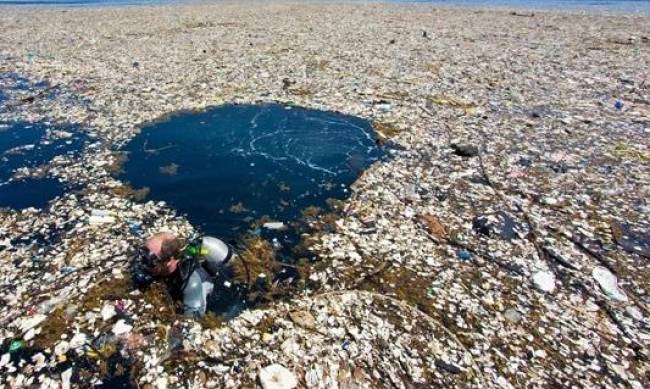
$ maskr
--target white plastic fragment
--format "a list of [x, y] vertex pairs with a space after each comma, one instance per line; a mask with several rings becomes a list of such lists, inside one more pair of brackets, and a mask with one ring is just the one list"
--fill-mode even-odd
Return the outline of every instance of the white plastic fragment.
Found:
[[6, 353], [1, 356], [3, 357], [0, 357], [0, 367], [4, 367], [5, 366], [9, 363], [10, 359], [10, 354], [8, 353]]
[[111, 224], [115, 222], [116, 221], [115, 217], [111, 216], [103, 216], [91, 215], [88, 220], [89, 224], [92, 225]]
[[617, 281], [617, 277], [613, 274], [607, 269], [601, 266], [599, 266], [594, 268], [592, 272], [592, 276], [596, 281], [599, 285], [605, 295], [614, 300], [623, 301], [627, 301], [628, 299], [624, 292], [619, 288]]
[[61, 374], [61, 380], [62, 380], [61, 384], [61, 388], [64, 389], [70, 389], [70, 382], [72, 375], [72, 368], [69, 368], [62, 373]]
[[33, 328], [42, 323], [48, 317], [45, 315], [41, 314], [37, 314], [29, 318], [23, 319], [21, 323], [20, 324], [20, 328], [22, 332], [25, 332], [32, 328]]
[[544, 292], [553, 292], [555, 289], [555, 277], [551, 272], [547, 271], [539, 271], [532, 275], [532, 280], [536, 288]]
[[124, 320], [120, 319], [113, 327], [112, 330], [113, 334], [117, 335], [117, 336], [125, 334], [130, 332], [132, 328], [132, 326], [126, 323]]
[[278, 364], [273, 364], [259, 370], [259, 379], [261, 384], [264, 389], [291, 389], [297, 386], [298, 382], [294, 374], [282, 365]]
[[74, 336], [70, 340], [69, 345], [71, 349], [76, 349], [82, 346], [86, 343], [87, 338], [85, 334], [81, 332], [74, 334]]
[[272, 230], [281, 230], [286, 228], [286, 225], [282, 222], [267, 222], [263, 224], [263, 226], [264, 228]]
[[103, 320], [105, 321], [109, 320], [116, 315], [116, 313], [114, 305], [110, 303], [105, 303], [102, 308], [101, 313], [100, 311]]

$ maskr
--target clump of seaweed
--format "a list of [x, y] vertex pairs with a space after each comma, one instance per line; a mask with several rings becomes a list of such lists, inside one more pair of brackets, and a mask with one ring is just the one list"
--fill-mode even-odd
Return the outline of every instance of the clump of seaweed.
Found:
[[171, 323], [176, 317], [176, 311], [175, 304], [171, 296], [167, 287], [163, 283], [155, 282], [143, 291], [143, 297], [146, 302], [156, 307], [152, 315], [152, 320], [157, 320], [166, 323]]
[[314, 218], [318, 216], [323, 210], [322, 208], [315, 206], [309, 206], [301, 210], [302, 217], [307, 219], [308, 218]]
[[382, 144], [388, 141], [389, 139], [394, 137], [402, 131], [397, 126], [392, 123], [381, 121], [373, 121], [372, 125], [373, 129], [378, 136], [378, 143]]
[[99, 282], [87, 292], [81, 304], [81, 311], [84, 312], [100, 308], [105, 300], [117, 300], [125, 298], [128, 298], [128, 294], [133, 290], [133, 285], [130, 279], [127, 277], [125, 278], [115, 278], [105, 279]]
[[128, 154], [125, 152], [116, 152], [111, 155], [111, 163], [107, 167], [108, 172], [112, 175], [118, 175], [124, 172], [123, 168], [125, 163], [128, 161]]
[[275, 258], [275, 253], [271, 244], [267, 241], [258, 236], [252, 236], [244, 239], [244, 248], [239, 254], [237, 259], [233, 264], [233, 268], [234, 280], [241, 284], [247, 285], [251, 289], [257, 284], [259, 278], [263, 278], [268, 286], [272, 280], [275, 273], [280, 269], [281, 265]]
[[111, 187], [111, 192], [115, 195], [124, 198], [128, 198], [133, 199], [137, 201], [141, 201], [145, 199], [149, 195], [150, 189], [149, 187], [144, 187], [139, 189], [135, 189], [127, 185], [122, 185], [112, 188]]
[[199, 319], [199, 322], [204, 329], [213, 329], [220, 328], [224, 323], [224, 319], [220, 316], [213, 312], [209, 311]]
[[229, 210], [232, 214], [233, 213], [237, 214], [247, 212], [249, 211], [244, 205], [242, 202], [238, 202], [230, 207]]
[[168, 165], [160, 166], [158, 171], [162, 174], [172, 176], [176, 175], [178, 172], [179, 165], [175, 163], [171, 163]]

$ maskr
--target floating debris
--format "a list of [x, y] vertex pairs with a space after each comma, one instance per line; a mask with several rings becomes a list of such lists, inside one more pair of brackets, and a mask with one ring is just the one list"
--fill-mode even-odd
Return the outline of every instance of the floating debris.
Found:
[[[0, 51], [0, 136], [12, 132], [16, 123], [47, 129], [32, 142], [22, 141], [1, 152], [0, 163], [21, 162], [3, 172], [2, 181], [55, 179], [63, 188], [41, 204], [0, 210], [0, 319], [0, 374], [6, 387], [40, 386], [229, 387], [255, 387], [262, 369], [274, 364], [286, 368], [301, 387], [488, 387], [531, 386], [645, 387], [650, 336], [647, 326], [648, 271], [645, 240], [648, 229], [648, 80], [650, 22], [647, 15], [600, 15], [591, 13], [535, 12], [534, 18], [514, 17], [509, 10], [475, 10], [394, 4], [291, 5], [266, 4], [232, 4], [94, 9], [6, 8], [0, 17], [4, 31]], [[335, 149], [345, 155], [351, 145], [364, 152], [339, 158], [341, 168], [354, 173], [342, 188], [338, 181], [318, 176], [306, 189], [284, 177], [257, 176], [255, 185], [240, 185], [238, 195], [210, 196], [195, 205], [208, 222], [223, 223], [214, 235], [257, 233], [257, 239], [237, 251], [249, 265], [234, 261], [234, 275], [219, 275], [220, 295], [233, 309], [202, 323], [180, 317], [171, 295], [160, 282], [141, 290], [131, 283], [130, 265], [145, 237], [163, 229], [188, 239], [206, 228], [168, 198], [157, 197], [158, 187], [127, 179], [126, 149], [135, 146], [128, 158], [149, 158], [147, 179], [171, 182], [170, 193], [204, 187], [173, 181], [185, 176], [191, 164], [173, 155], [181, 151], [178, 141], [139, 143], [155, 121], [173, 123], [179, 112], [199, 111], [191, 125], [199, 133], [212, 125], [209, 107], [229, 105], [255, 106], [277, 104], [278, 118], [307, 109], [342, 114], [362, 128], [374, 122], [391, 146], [370, 168], [363, 156], [374, 138], [332, 138]], [[306, 225], [296, 263], [283, 264], [286, 230], [265, 241], [264, 222]], [[316, 193], [339, 199], [330, 202], [337, 213], [300, 212], [308, 206], [327, 207], [308, 198]], [[236, 180], [270, 166], [266, 159], [242, 164]], [[30, 197], [27, 187], [8, 190], [0, 186], [0, 195], [19, 202]], [[88, 225], [93, 210], [110, 211], [111, 223]], [[256, 201], [269, 203], [268, 192], [274, 195], [273, 212], [254, 213]], [[53, 156], [23, 164], [25, 157], [52, 147]], [[176, 176], [161, 175], [160, 166], [179, 165]], [[518, 227], [504, 228], [499, 212], [505, 212]], [[240, 202], [250, 211], [238, 215], [227, 210]], [[232, 168], [224, 163], [203, 167], [206, 172]], [[277, 147], [285, 151], [295, 144], [285, 138]], [[459, 154], [450, 144], [476, 147]], [[254, 126], [254, 113], [241, 122], [248, 129]], [[469, 261], [458, 260], [459, 249], [472, 254]], [[322, 128], [320, 116], [303, 127]], [[149, 185], [151, 197], [138, 201]], [[82, 146], [68, 145], [83, 135]], [[237, 292], [244, 286], [257, 296]], [[264, 302], [253, 307], [246, 297]]]

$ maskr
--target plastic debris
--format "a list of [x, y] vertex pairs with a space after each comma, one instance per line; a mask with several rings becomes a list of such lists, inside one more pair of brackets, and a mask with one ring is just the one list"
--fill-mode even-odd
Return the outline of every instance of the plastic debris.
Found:
[[462, 261], [467, 261], [471, 260], [472, 257], [470, 252], [466, 250], [462, 249], [460, 251], [459, 249], [456, 253], [459, 259], [464, 260]]
[[298, 382], [294, 374], [283, 366], [278, 364], [273, 364], [261, 369], [259, 373], [259, 379], [261, 384], [264, 389], [291, 389], [297, 386]]
[[89, 224], [93, 225], [110, 224], [115, 223], [116, 221], [115, 217], [106, 215], [104, 216], [91, 215], [88, 220]]
[[532, 280], [536, 288], [544, 292], [553, 292], [555, 289], [555, 278], [552, 272], [545, 271], [538, 271], [532, 275]]
[[71, 381], [72, 373], [73, 372], [72, 368], [68, 368], [68, 369], [61, 373], [61, 388], [64, 389], [70, 389], [71, 385]]
[[477, 156], [479, 153], [479, 148], [473, 145], [463, 144], [451, 144], [451, 148], [453, 149], [455, 154], [459, 156], [468, 158]]
[[604, 267], [598, 266], [593, 269], [592, 275], [604, 293], [610, 298], [616, 300], [623, 301], [627, 301], [628, 299], [624, 292], [618, 287], [617, 277]]
[[117, 312], [116, 313], [115, 305], [108, 302], [103, 305], [103, 306], [100, 313], [101, 314], [102, 320], [107, 321], [114, 317], [115, 316]]
[[126, 334], [130, 332], [132, 328], [132, 326], [126, 323], [124, 320], [120, 319], [115, 324], [112, 329], [112, 333], [118, 336]]
[[272, 230], [281, 230], [286, 228], [286, 225], [282, 222], [267, 222], [263, 224], [263, 226], [264, 228]]
[[10, 343], [9, 350], [11, 352], [13, 352], [18, 350], [24, 347], [24, 343], [22, 341], [18, 340], [14, 340]]
[[[41, 123], [49, 130], [30, 145], [53, 141], [66, 122], [80, 123], [64, 132], [88, 134], [87, 144], [72, 153], [61, 153], [37, 165], [21, 166], [0, 178], [0, 197], [7, 195], [9, 177], [48, 177], [62, 185], [50, 203], [34, 208], [0, 210], [0, 231], [3, 344], [8, 347], [31, 330], [46, 361], [43, 369], [30, 344], [0, 356], [2, 381], [8, 387], [61, 386], [61, 372], [74, 365], [70, 386], [111, 384], [97, 362], [128, 358], [141, 389], [185, 384], [200, 387], [255, 387], [260, 368], [276, 362], [292, 371], [300, 385], [319, 387], [374, 387], [379, 382], [398, 387], [548, 387], [560, 381], [567, 386], [643, 388], [649, 361], [635, 357], [648, 342], [646, 313], [605, 295], [595, 305], [592, 288], [601, 287], [591, 273], [603, 261], [616, 263], [618, 292], [630, 291], [641, 297], [650, 294], [643, 239], [648, 229], [649, 133], [647, 65], [650, 61], [648, 15], [542, 12], [527, 20], [502, 10], [472, 10], [398, 4], [292, 5], [290, 13], [283, 4], [244, 4], [98, 9], [3, 9], [1, 65], [0, 78], [0, 137], [12, 132], [7, 123]], [[389, 157], [360, 172], [349, 197], [334, 203], [340, 212], [311, 219], [299, 255], [314, 255], [297, 265], [298, 293], [283, 293], [290, 285], [269, 275], [263, 284], [282, 297], [258, 308], [238, 299], [219, 326], [185, 320], [186, 331], [177, 339], [166, 336], [179, 319], [156, 283], [140, 290], [130, 285], [128, 266], [145, 236], [163, 229], [187, 238], [198, 229], [170, 204], [143, 198], [145, 188], [133, 188], [114, 174], [121, 169], [124, 146], [148, 123], [180, 110], [199, 110], [225, 103], [251, 103], [277, 101], [287, 105], [336, 111], [393, 125], [398, 131], [385, 133]], [[504, 240], [494, 228], [485, 234], [472, 227], [475, 216], [490, 216], [501, 210], [529, 229]], [[111, 330], [120, 318], [102, 319], [103, 304], [125, 301], [128, 333], [116, 337]], [[541, 269], [562, 276], [561, 293], [543, 295], [531, 277]], [[73, 345], [77, 331], [95, 341], [59, 358], [52, 353], [61, 340]], [[289, 311], [309, 311], [318, 324], [316, 331], [298, 326], [288, 316]], [[188, 348], [190, 358], [206, 356], [195, 363], [175, 363], [168, 342]], [[472, 261], [459, 263], [454, 242], [464, 242], [476, 252]], [[449, 144], [477, 146], [481, 157], [459, 157]], [[619, 235], [606, 227], [610, 219], [628, 223], [632, 232]], [[255, 227], [264, 215], [226, 214], [214, 214], [214, 218], [251, 216]], [[433, 228], [415, 217], [434, 214], [440, 225]], [[110, 222], [89, 226], [89, 216], [116, 218]], [[42, 313], [47, 318], [24, 329], [23, 322]], [[222, 295], [227, 300], [239, 290], [235, 281]], [[256, 325], [237, 315], [243, 310], [253, 312]], [[609, 334], [618, 325], [631, 341]], [[38, 304], [53, 297], [62, 299], [41, 309]], [[356, 285], [376, 293], [343, 291]], [[141, 344], [135, 327], [152, 338]], [[569, 269], [544, 249], [574, 265]], [[608, 94], [625, 103], [619, 111]], [[133, 353], [124, 347], [127, 342], [140, 345]], [[275, 232], [257, 228], [260, 239]], [[77, 269], [73, 274], [61, 272], [64, 265]], [[354, 164], [355, 155], [344, 155], [346, 163]], [[92, 209], [115, 212], [92, 216]], [[349, 358], [362, 355], [367, 364]], [[283, 77], [293, 83], [283, 90]]]

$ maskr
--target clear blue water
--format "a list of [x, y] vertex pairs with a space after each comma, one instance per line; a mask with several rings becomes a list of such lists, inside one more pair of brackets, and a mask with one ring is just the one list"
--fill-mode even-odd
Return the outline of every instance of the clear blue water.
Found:
[[[129, 155], [122, 178], [135, 188], [150, 187], [149, 199], [163, 200], [183, 214], [205, 233], [227, 240], [236, 240], [246, 233], [265, 233], [267, 229], [257, 230], [250, 224], [264, 216], [270, 220], [289, 224], [299, 217], [303, 209], [309, 206], [326, 207], [326, 199], [331, 198], [342, 199], [349, 195], [349, 186], [369, 165], [383, 156], [383, 150], [376, 145], [371, 126], [366, 120], [336, 113], [287, 107], [275, 104], [258, 105], [224, 105], [203, 112], [176, 114], [167, 120], [147, 126], [127, 147]], [[283, 245], [284, 234], [274, 236]]]
[[[450, 6], [485, 7], [495, 7], [525, 9], [561, 9], [616, 12], [625, 13], [650, 13], [650, 0], [387, 0], [383, 1], [373, 0], [352, 0], [330, 1], [324, 0], [320, 2], [333, 2], [363, 4], [367, 4], [383, 2], [390, 3], [420, 3]], [[206, 2], [199, 0], [0, 0], [0, 4], [17, 5], [83, 6], [116, 5], [169, 4], [177, 3]]]

